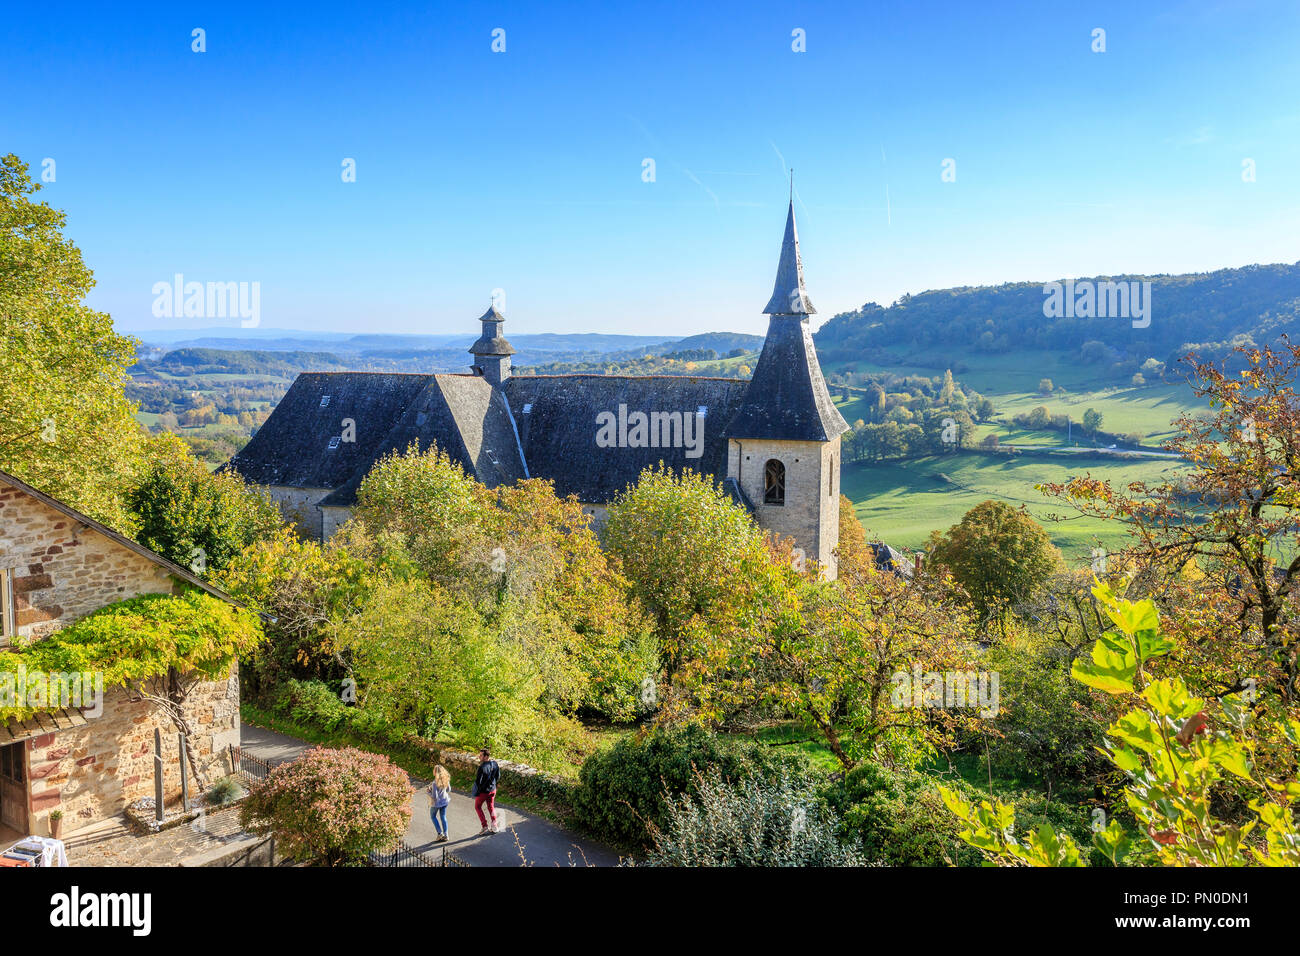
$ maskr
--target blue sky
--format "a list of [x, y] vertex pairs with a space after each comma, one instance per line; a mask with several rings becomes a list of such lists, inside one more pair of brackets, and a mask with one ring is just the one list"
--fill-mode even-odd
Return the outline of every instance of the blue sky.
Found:
[[[1181, 272], [1300, 259], [1300, 6], [1293, 2], [1035, 3], [444, 4], [21, 4], [8, 9], [0, 29], [0, 150], [16, 152], [37, 171], [52, 157], [57, 177], [40, 195], [68, 212], [68, 228], [99, 280], [91, 301], [128, 330], [219, 321], [154, 319], [152, 286], [182, 272], [187, 281], [260, 282], [262, 327], [341, 331], [454, 332], [472, 328], [494, 289], [504, 289], [507, 330], [686, 334], [712, 330], [763, 332], [792, 165], [808, 289], [823, 321], [836, 312], [930, 288], [1123, 272]], [[193, 28], [206, 30], [206, 53], [191, 52]], [[356, 183], [341, 182], [343, 159], [356, 159]], [[505, 29], [506, 52], [491, 52], [493, 29]], [[1092, 52], [1094, 28], [1105, 29], [1106, 53]], [[655, 159], [656, 181], [642, 181], [643, 159]], [[807, 52], [792, 51], [794, 29], [805, 31]], [[1243, 160], [1255, 161], [1256, 182], [1242, 182]], [[940, 178], [947, 158], [955, 160], [956, 182]]]

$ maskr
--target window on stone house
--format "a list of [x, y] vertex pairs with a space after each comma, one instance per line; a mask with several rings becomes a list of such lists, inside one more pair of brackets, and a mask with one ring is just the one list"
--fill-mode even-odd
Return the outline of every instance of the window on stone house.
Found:
[[785, 498], [785, 466], [781, 461], [774, 459], [767, 461], [764, 470], [764, 503], [770, 505], [783, 505]]
[[13, 587], [13, 569], [0, 569], [0, 646], [6, 646], [16, 634], [16, 616]]

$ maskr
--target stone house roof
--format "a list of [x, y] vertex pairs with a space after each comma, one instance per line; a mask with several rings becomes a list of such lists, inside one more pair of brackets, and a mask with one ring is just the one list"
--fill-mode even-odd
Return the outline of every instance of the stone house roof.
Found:
[[0, 471], [0, 482], [20, 491], [72, 520], [98, 533], [119, 545], [145, 558], [164, 569], [172, 576], [198, 588], [219, 599], [237, 606], [244, 606], [225, 592], [209, 584], [195, 574], [124, 535], [82, 513], [61, 501], [38, 490], [10, 474]]

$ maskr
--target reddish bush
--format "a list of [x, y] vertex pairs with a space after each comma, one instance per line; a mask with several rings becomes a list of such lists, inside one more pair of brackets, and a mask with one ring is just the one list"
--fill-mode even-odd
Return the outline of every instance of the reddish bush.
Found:
[[404, 834], [411, 819], [411, 788], [406, 774], [383, 756], [352, 748], [330, 749], [317, 747], [292, 762], [275, 767], [264, 780], [254, 785], [241, 808], [241, 825], [258, 834], [273, 833], [283, 852], [292, 858], [331, 865], [363, 864], [369, 851], [389, 851]]

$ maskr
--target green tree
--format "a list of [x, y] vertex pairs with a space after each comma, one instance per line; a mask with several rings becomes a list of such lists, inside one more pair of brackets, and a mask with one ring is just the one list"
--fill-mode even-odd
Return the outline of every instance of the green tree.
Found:
[[1101, 428], [1103, 421], [1103, 415], [1099, 412], [1092, 408], [1088, 408], [1085, 412], [1083, 418], [1083, 425], [1086, 431], [1090, 434], [1094, 434]]
[[951, 369], [947, 369], [944, 374], [938, 402], [946, 406], [952, 403], [955, 391], [955, 385], [952, 374]]
[[478, 612], [436, 584], [422, 579], [382, 583], [370, 592], [358, 610], [335, 626], [337, 644], [350, 650], [360, 690], [358, 702], [367, 709], [381, 713], [395, 725], [407, 727], [432, 740], [446, 731], [457, 739], [476, 745], [513, 746], [541, 731], [538, 702], [543, 690], [541, 680], [524, 655], [495, 639]]
[[1001, 502], [989, 500], [974, 507], [960, 521], [945, 532], [932, 532], [928, 549], [931, 562], [947, 568], [969, 596], [974, 607], [985, 620], [996, 618], [1001, 622], [1008, 609], [1031, 598], [1063, 564], [1059, 551], [1051, 543], [1045, 530], [1026, 513]]
[[276, 504], [262, 493], [250, 488], [238, 474], [228, 471], [214, 474], [190, 455], [181, 441], [170, 435], [160, 435], [149, 440], [150, 461], [138, 483], [131, 490], [126, 499], [138, 527], [136, 538], [140, 543], [204, 577], [227, 566], [233, 558], [251, 544], [274, 535], [284, 523]]
[[770, 561], [764, 535], [743, 508], [731, 500], [709, 477], [689, 471], [678, 474], [662, 468], [643, 471], [638, 482], [611, 502], [603, 537], [607, 549], [620, 561], [637, 597], [651, 615], [664, 650], [670, 677], [693, 651], [684, 639], [689, 625], [696, 617], [707, 621], [727, 609], [729, 599], [752, 568]]
[[339, 679], [346, 675], [350, 665], [344, 650], [335, 645], [332, 628], [334, 622], [358, 610], [371, 589], [390, 577], [389, 556], [375, 547], [361, 526], [350, 523], [325, 543], [302, 539], [286, 526], [270, 538], [255, 541], [214, 576], [217, 584], [264, 615], [268, 642], [243, 660], [242, 674], [246, 690], [260, 698], [291, 678]]
[[614, 719], [630, 719], [641, 709], [638, 687], [658, 670], [658, 649], [647, 620], [630, 596], [630, 585], [604, 553], [577, 498], [559, 499], [549, 481], [530, 479], [490, 490], [467, 475], [440, 450], [411, 448], [406, 454], [388, 456], [374, 467], [360, 487], [358, 517], [383, 542], [396, 542], [413, 567], [477, 609], [491, 633], [526, 656], [545, 682], [545, 703], [569, 712], [585, 706]]
[[433, 577], [446, 580], [456, 577], [462, 563], [470, 557], [466, 553], [467, 529], [481, 524], [491, 506], [491, 497], [486, 488], [465, 473], [461, 466], [435, 445], [421, 451], [416, 442], [403, 453], [393, 453], [380, 460], [362, 482], [358, 490], [354, 515], [375, 533], [392, 535], [413, 559]]
[[28, 167], [12, 154], [0, 158], [0, 317], [4, 324], [0, 350], [0, 468], [125, 533], [133, 529], [120, 495], [138, 466], [144, 433], [133, 418], [135, 408], [124, 396], [125, 371], [134, 361], [135, 340], [114, 333], [110, 317], [87, 307], [83, 301], [95, 283], [76, 246], [62, 234], [66, 214], [31, 198], [41, 187], [28, 177]]

